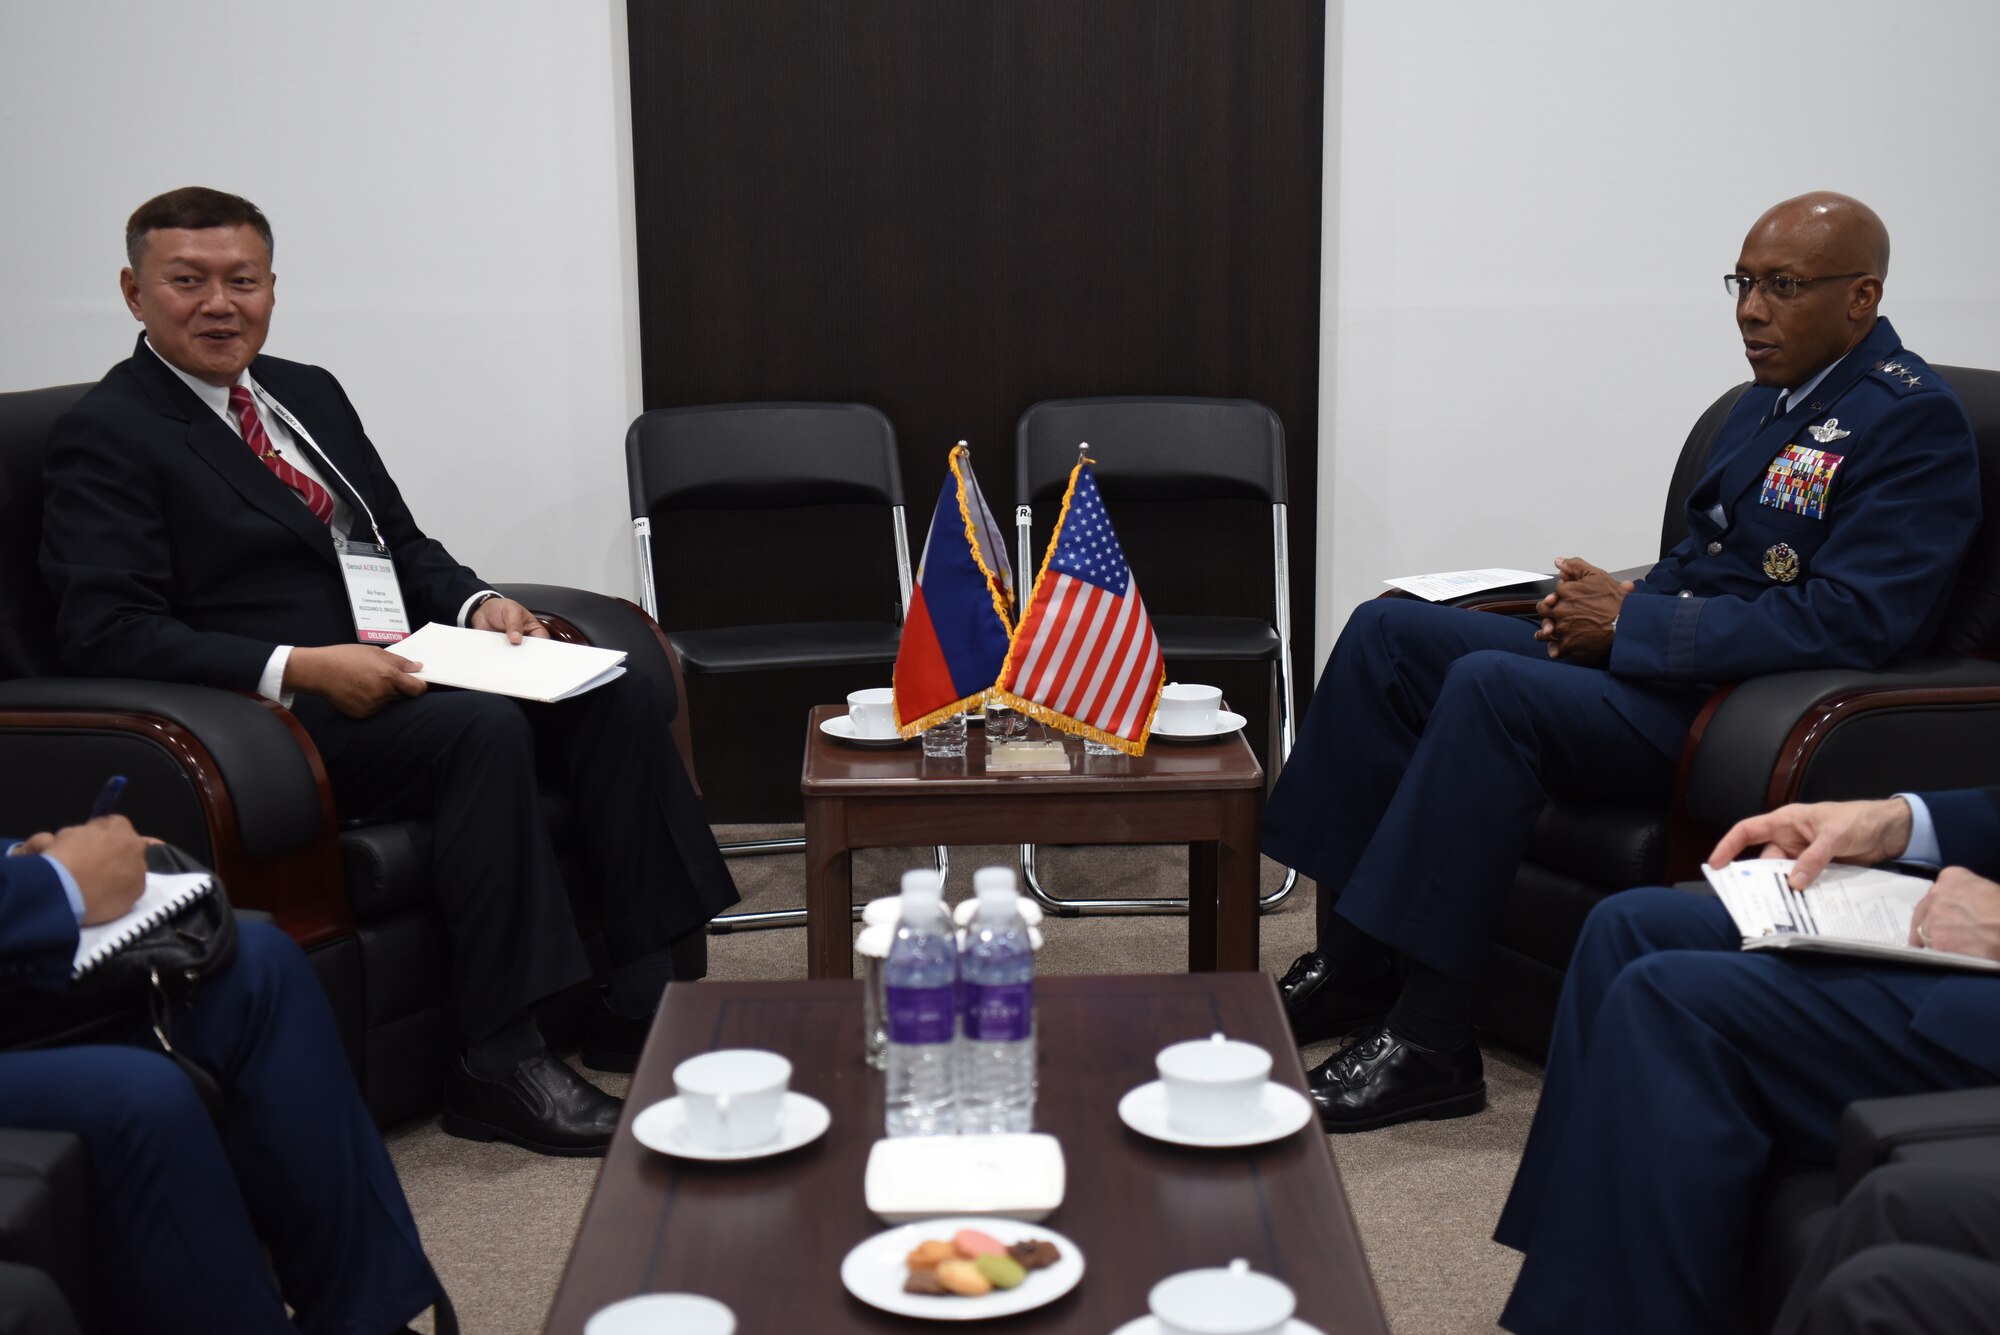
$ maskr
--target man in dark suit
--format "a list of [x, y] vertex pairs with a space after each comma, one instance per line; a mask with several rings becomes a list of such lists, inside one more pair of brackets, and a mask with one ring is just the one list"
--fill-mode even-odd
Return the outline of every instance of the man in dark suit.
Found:
[[[185, 1074], [163, 1053], [143, 1010], [110, 1024], [87, 1045], [0, 1053], [0, 1126], [71, 1131], [84, 1140], [92, 1188], [92, 1277], [103, 1329], [212, 1335], [222, 1332], [391, 1332], [443, 1298], [389, 1159], [343, 1057], [332, 1014], [303, 954], [281, 931], [262, 923], [242, 923], [236, 959], [170, 1015], [175, 1049], [214, 1077], [223, 1095], [218, 1125]], [[130, 907], [145, 884], [145, 841], [115, 815], [15, 844], [0, 859], [0, 997], [67, 987], [82, 924], [110, 921]]]
[[[1500, 1324], [1517, 1332], [1730, 1330], [1753, 1206], [1774, 1152], [1796, 1161], [1831, 1163], [1840, 1111], [1853, 1100], [1993, 1084], [2000, 1078], [2000, 976], [1746, 951], [1728, 913], [1714, 896], [1657, 888], [1611, 895], [1589, 915], [1565, 981], [1536, 1118], [1495, 1238], [1526, 1256]], [[1794, 805], [1737, 824], [1708, 857], [1717, 867], [1750, 850], [1799, 859], [1792, 880], [1803, 887], [1833, 859], [1868, 864], [1895, 857], [1947, 867], [1914, 912], [1909, 944], [2000, 960], [2000, 852], [2000, 789], [1899, 796], [1884, 801]], [[1969, 1294], [1994, 1293], [1990, 1277], [1977, 1277]], [[1945, 1269], [1927, 1283], [1958, 1283]]]
[[573, 701], [542, 707], [475, 692], [427, 691], [414, 663], [390, 650], [402, 630], [435, 621], [520, 637], [546, 634], [527, 608], [496, 593], [418, 527], [337, 381], [319, 368], [260, 355], [274, 304], [270, 225], [252, 203], [195, 186], [149, 200], [130, 219], [122, 292], [145, 332], [135, 350], [54, 427], [45, 470], [44, 572], [57, 599], [57, 634], [66, 663], [77, 673], [166, 679], [255, 691], [289, 706], [315, 740], [343, 817], [428, 813], [436, 831], [436, 885], [452, 938], [455, 1011], [462, 1044], [446, 1071], [446, 1130], [556, 1154], [602, 1153], [620, 1106], [549, 1053], [531, 1015], [532, 1003], [590, 976], [537, 803], [537, 733], [568, 767], [583, 843], [603, 874], [605, 935], [613, 968], [584, 1047], [590, 1065], [629, 1070], [671, 967], [669, 947], [737, 898], [651, 689], [629, 675]]
[[[1687, 501], [1688, 537], [1635, 585], [1573, 557], [1557, 561], [1558, 589], [1540, 604], [1540, 623], [1390, 598], [1356, 608], [1332, 654], [1263, 818], [1263, 851], [1318, 882], [1319, 942], [1280, 983], [1294, 1032], [1303, 1043], [1359, 1029], [1363, 1037], [1316, 1068], [1309, 1081], [1325, 1127], [1341, 1132], [1475, 1112], [1484, 1104], [1483, 1070], [1470, 1027], [1471, 993], [1534, 821], [1552, 795], [1664, 806], [1685, 732], [1716, 683], [1807, 666], [1873, 666], [1923, 649], [1936, 629], [1979, 515], [1976, 444], [1959, 400], [1877, 314], [1890, 244], [1879, 217], [1847, 196], [1814, 193], [1774, 206], [1750, 230], [1728, 282], [1755, 383], [1734, 406]], [[1622, 448], [1602, 441], [1582, 447], [1600, 461]]]

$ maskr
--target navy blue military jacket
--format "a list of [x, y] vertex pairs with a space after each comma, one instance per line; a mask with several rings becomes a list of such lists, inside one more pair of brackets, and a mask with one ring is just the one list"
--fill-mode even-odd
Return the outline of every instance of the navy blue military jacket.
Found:
[[1744, 394], [1720, 429], [1707, 469], [1687, 498], [1688, 537], [1653, 568], [1621, 608], [1608, 669], [1624, 688], [1612, 691], [1612, 705], [1658, 746], [1673, 753], [1685, 732], [1685, 714], [1664, 704], [1682, 690], [1650, 691], [1645, 683], [1707, 683], [1814, 667], [1874, 667], [1924, 649], [1939, 624], [1958, 567], [1980, 519], [1978, 457], [1971, 425], [1957, 396], [1921, 359], [1904, 349], [1888, 320], [1883, 321], [1820, 382], [1808, 400], [1773, 418], [1777, 391], [1757, 387]]
[[0, 836], [0, 994], [22, 988], [59, 988], [67, 985], [79, 936], [78, 926], [54, 866], [39, 856], [12, 857], [4, 854], [17, 840]]

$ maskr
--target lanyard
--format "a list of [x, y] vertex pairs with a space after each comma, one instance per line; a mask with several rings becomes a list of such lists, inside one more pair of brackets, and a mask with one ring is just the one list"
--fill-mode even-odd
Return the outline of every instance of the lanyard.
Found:
[[362, 509], [378, 545], [386, 553], [389, 547], [365, 499], [319, 446], [307, 430], [290, 411], [268, 394], [261, 385], [253, 382], [252, 388], [257, 398], [281, 419], [300, 442], [314, 453], [317, 461], [334, 475]]

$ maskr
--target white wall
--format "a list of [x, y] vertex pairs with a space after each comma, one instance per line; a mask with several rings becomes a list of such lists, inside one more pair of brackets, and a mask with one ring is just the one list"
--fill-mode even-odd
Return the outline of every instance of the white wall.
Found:
[[1915, 351], [1935, 362], [2000, 367], [2000, 261], [1990, 140], [2000, 121], [2000, 87], [1989, 67], [2000, 38], [2000, 7], [1987, 0], [1949, 0], [1892, 8], [1859, 0], [1694, 0], [1639, 6], [1584, 0], [1430, 0], [1423, 4], [1335, 0], [1328, 13], [1328, 237], [1324, 278], [1317, 642], [1323, 657], [1351, 607], [1395, 575], [1493, 564], [1545, 570], [1556, 555], [1578, 554], [1615, 568], [1655, 557], [1664, 487], [1689, 424], [1721, 390], [1748, 378], [1722, 283], [1750, 223], [1772, 202], [1814, 188], [1843, 190], [1875, 206], [1891, 230], [1894, 253], [1883, 309]]
[[284, 5], [246, 0], [68, 0], [7, 5], [0, 19], [0, 157], [8, 200], [0, 272], [8, 312], [0, 322], [0, 390], [93, 379], [129, 352], [137, 328], [116, 294], [125, 216], [157, 191], [198, 182], [252, 198], [274, 222], [278, 300], [268, 352], [326, 366], [340, 377], [424, 526], [487, 578], [553, 581], [628, 595], [634, 587], [623, 484], [622, 432], [640, 406], [624, 1], [349, 0], [337, 5]]
[[[1622, 566], [1652, 556], [1662, 490], [1687, 424], [1722, 388], [1745, 377], [1721, 284], [1748, 223], [1775, 199], [1813, 187], [1846, 189], [1879, 208], [1896, 241], [1885, 309], [1919, 352], [1938, 361], [2000, 366], [2000, 259], [1987, 140], [2000, 119], [2000, 86], [1984, 67], [2000, 39], [2000, 5], [1945, 0], [1893, 10], [1859, 0], [1701, 0], [1642, 7], [1564, 0], [1494, 6], [1489, 0], [1337, 0], [1329, 7], [1318, 638], [1323, 654], [1350, 608], [1390, 575], [1489, 563], [1537, 567], [1567, 552]], [[9, 202], [0, 254], [0, 390], [94, 378], [128, 351], [135, 328], [115, 294], [124, 216], [154, 192], [195, 181], [246, 193], [273, 217], [281, 282], [270, 352], [327, 365], [342, 378], [425, 524], [482, 574], [631, 592], [620, 443], [640, 403], [623, 0], [353, 0], [336, 8], [222, 0], [69, 0], [0, 10], [0, 156]]]

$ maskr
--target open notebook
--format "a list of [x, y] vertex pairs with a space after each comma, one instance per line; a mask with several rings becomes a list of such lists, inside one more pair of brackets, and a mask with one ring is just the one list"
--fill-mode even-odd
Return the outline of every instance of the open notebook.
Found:
[[112, 921], [80, 927], [78, 944], [73, 961], [73, 978], [79, 978], [126, 946], [142, 937], [154, 927], [211, 893], [214, 879], [206, 872], [164, 874], [148, 873], [144, 892], [127, 913]]

